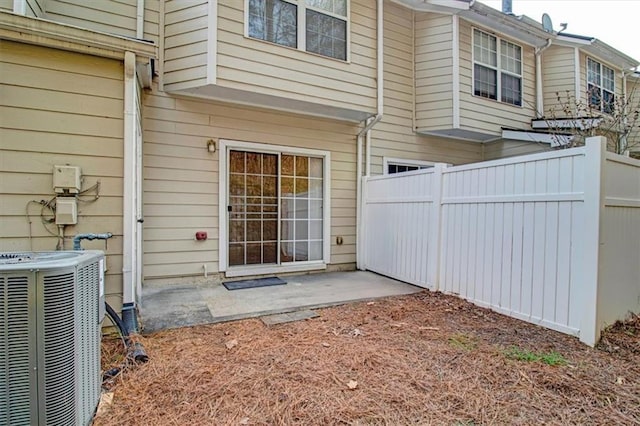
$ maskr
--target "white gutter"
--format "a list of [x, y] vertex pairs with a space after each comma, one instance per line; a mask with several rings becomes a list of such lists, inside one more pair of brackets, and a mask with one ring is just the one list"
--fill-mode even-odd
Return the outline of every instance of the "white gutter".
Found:
[[552, 39], [548, 39], [546, 45], [540, 48], [536, 48], [534, 52], [535, 56], [536, 64], [536, 108], [538, 117], [544, 117], [544, 99], [543, 94], [542, 71], [542, 54], [546, 49], [550, 47], [552, 43]]
[[133, 52], [136, 56], [144, 58], [152, 58], [157, 57], [158, 49], [153, 43], [140, 41], [129, 38], [86, 29], [71, 25], [33, 18], [0, 11], [0, 39], [32, 44], [86, 54], [114, 59], [123, 60], [125, 52]]
[[363, 245], [361, 240], [363, 236], [362, 199], [362, 165], [363, 135], [366, 135], [366, 176], [370, 176], [371, 158], [371, 143], [370, 130], [382, 119], [384, 111], [384, 52], [383, 25], [384, 21], [383, 8], [384, 0], [377, 0], [377, 114], [372, 118], [367, 119], [363, 128], [357, 135], [356, 170], [357, 175], [356, 190], [356, 263], [357, 269], [363, 269], [364, 265], [362, 249]]
[[123, 199], [123, 252], [123, 304], [134, 304], [136, 299], [136, 290], [134, 280], [134, 272], [137, 243], [135, 239], [137, 222], [136, 217], [136, 172], [137, 142], [135, 84], [137, 84], [135, 71], [136, 57], [133, 52], [126, 52], [124, 58], [124, 144]]

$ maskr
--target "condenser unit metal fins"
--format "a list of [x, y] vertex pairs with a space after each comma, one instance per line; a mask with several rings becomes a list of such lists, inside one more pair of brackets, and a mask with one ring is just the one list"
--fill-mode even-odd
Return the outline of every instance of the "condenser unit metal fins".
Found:
[[0, 336], [0, 424], [21, 425], [86, 425], [90, 423], [100, 398], [101, 377], [100, 370], [100, 304], [104, 302], [100, 297], [99, 285], [103, 280], [103, 253], [96, 251], [77, 251], [79, 252], [0, 253], [0, 328], [3, 332]]

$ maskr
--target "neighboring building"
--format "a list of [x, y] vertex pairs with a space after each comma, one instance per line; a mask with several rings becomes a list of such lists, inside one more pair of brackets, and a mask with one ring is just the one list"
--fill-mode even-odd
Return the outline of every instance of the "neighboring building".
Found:
[[[456, 164], [474, 162], [550, 148], [550, 135], [532, 131], [531, 123], [553, 105], [554, 93], [566, 87], [578, 93], [588, 86], [584, 69], [562, 60], [567, 49], [580, 66], [614, 70], [613, 96], [620, 96], [633, 76], [621, 75], [639, 63], [601, 43], [544, 31], [538, 22], [505, 14], [478, 3], [461, 0], [334, 0], [326, 3], [307, 0], [200, 0], [160, 1], [0, 0], [0, 147], [1, 251], [54, 249], [62, 231], [67, 238], [81, 232], [111, 232], [116, 236], [106, 243], [108, 258], [107, 295], [112, 305], [139, 301], [141, 282], [179, 283], [240, 276], [316, 270], [346, 270], [356, 268], [360, 176], [402, 171], [442, 162]], [[62, 201], [77, 200], [77, 225], [55, 224], [53, 165], [79, 166], [84, 179], [78, 197], [66, 192]], [[604, 80], [597, 86], [607, 98], [611, 86]], [[199, 231], [207, 232], [207, 239], [195, 239]], [[86, 246], [104, 248], [101, 241]]]

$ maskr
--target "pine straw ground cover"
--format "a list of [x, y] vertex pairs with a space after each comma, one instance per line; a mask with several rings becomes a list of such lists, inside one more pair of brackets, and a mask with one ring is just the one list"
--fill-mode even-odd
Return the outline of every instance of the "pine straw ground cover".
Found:
[[[165, 331], [141, 338], [151, 361], [125, 370], [109, 385], [114, 393], [113, 403], [95, 419], [95, 425], [327, 425], [335, 424], [372, 425], [444, 424], [451, 425], [506, 424], [640, 424], [640, 322], [638, 318], [605, 334], [601, 349], [590, 349], [577, 339], [511, 319], [452, 297], [426, 291], [415, 295], [351, 304], [316, 311], [321, 315], [311, 320], [267, 327], [257, 319]], [[118, 341], [105, 341], [105, 362], [114, 360]]]

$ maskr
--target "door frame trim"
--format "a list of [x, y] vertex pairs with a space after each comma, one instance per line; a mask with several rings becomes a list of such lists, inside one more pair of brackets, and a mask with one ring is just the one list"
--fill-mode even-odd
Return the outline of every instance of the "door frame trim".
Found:
[[[327, 151], [281, 145], [277, 145], [224, 139], [219, 139], [218, 144], [219, 159], [218, 163], [219, 179], [218, 215], [219, 245], [218, 268], [219, 272], [225, 272], [227, 276], [242, 276], [326, 269], [326, 265], [330, 263], [331, 247], [331, 153]], [[323, 158], [323, 261], [298, 262], [294, 264], [276, 265], [247, 265], [239, 267], [228, 267], [228, 213], [227, 209], [228, 189], [229, 150], [242, 150], [268, 154], [282, 154], [305, 155]]]

